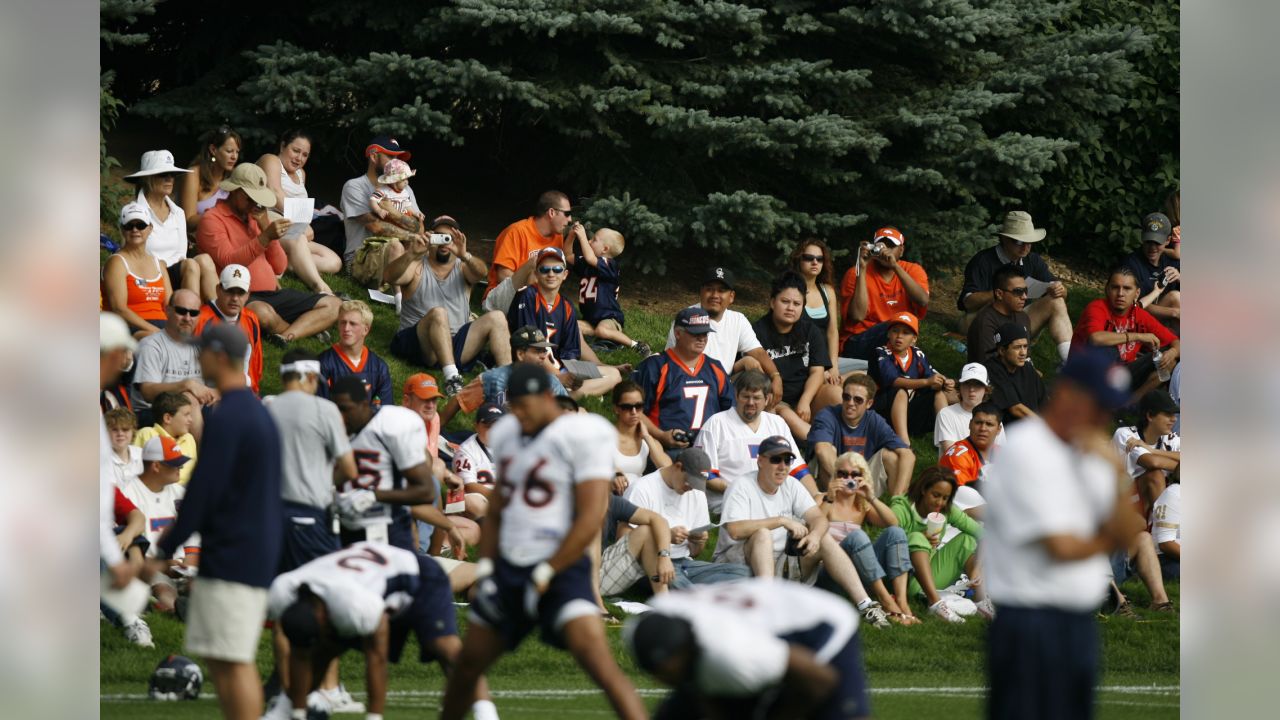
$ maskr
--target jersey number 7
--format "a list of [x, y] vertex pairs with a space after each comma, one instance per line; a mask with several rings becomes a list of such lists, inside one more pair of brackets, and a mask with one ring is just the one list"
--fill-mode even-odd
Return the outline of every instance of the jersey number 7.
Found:
[[699, 430], [704, 420], [705, 407], [710, 388], [705, 385], [696, 385], [683, 387], [683, 394], [685, 398], [694, 400], [694, 409], [690, 427], [691, 430]]

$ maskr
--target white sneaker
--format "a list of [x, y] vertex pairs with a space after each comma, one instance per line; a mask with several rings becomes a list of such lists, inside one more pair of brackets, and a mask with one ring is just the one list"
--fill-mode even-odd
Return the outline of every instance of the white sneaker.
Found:
[[963, 624], [966, 620], [958, 614], [948, 605], [946, 600], [943, 599], [927, 608], [930, 613], [952, 624]]
[[307, 699], [307, 705], [308, 711], [312, 711], [326, 718], [331, 712], [331, 705], [327, 695], [322, 690], [316, 690], [308, 694]]
[[339, 685], [337, 688], [318, 691], [323, 694], [328, 702], [330, 714], [361, 714], [366, 712], [366, 706], [353, 698], [343, 685]]
[[987, 598], [976, 603], [977, 612], [984, 618], [989, 621], [993, 620], [996, 612], [995, 607], [991, 600]]
[[877, 601], [872, 601], [862, 612], [864, 620], [872, 624], [873, 626], [881, 629], [891, 627], [883, 608]]
[[146, 622], [140, 617], [138, 617], [123, 626], [124, 633], [127, 639], [132, 643], [140, 647], [149, 648], [154, 648], [154, 645], [150, 629]]
[[286, 694], [282, 691], [271, 698], [267, 706], [266, 711], [262, 716], [260, 720], [290, 720], [292, 715], [292, 705], [290, 700]]

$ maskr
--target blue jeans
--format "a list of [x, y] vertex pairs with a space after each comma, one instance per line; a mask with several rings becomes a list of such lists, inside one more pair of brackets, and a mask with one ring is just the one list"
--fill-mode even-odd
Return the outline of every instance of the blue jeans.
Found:
[[846, 358], [859, 359], [869, 362], [875, 359], [875, 353], [876, 349], [887, 344], [889, 324], [887, 321], [878, 323], [857, 334], [852, 335], [846, 339], [839, 353], [839, 357]]
[[906, 533], [900, 527], [891, 526], [883, 530], [873, 544], [866, 532], [860, 529], [849, 533], [841, 543], [841, 547], [850, 558], [864, 586], [869, 586], [878, 580], [886, 579], [891, 580], [910, 571], [911, 567]]
[[744, 564], [724, 562], [715, 563], [702, 561], [687, 557], [672, 560], [676, 576], [669, 587], [674, 590], [686, 589], [695, 584], [710, 584], [742, 580], [750, 577], [750, 569]]

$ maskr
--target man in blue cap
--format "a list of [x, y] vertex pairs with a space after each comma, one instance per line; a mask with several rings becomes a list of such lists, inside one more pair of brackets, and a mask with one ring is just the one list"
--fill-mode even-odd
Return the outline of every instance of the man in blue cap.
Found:
[[734, 390], [724, 366], [717, 360], [705, 354], [709, 333], [715, 332], [710, 315], [700, 305], [679, 310], [673, 324], [674, 344], [663, 352], [646, 358], [635, 370], [631, 379], [643, 389], [644, 409], [642, 420], [649, 432], [667, 448], [681, 449], [690, 446], [706, 419], [715, 414], [732, 408], [734, 404]]
[[1073, 350], [1039, 415], [1026, 418], [1008, 430], [1008, 440], [983, 489], [988, 502], [983, 562], [988, 592], [997, 609], [988, 637], [990, 691], [987, 716], [992, 719], [1037, 717], [1043, 719], [1091, 718], [1101, 648], [1094, 616], [1107, 592], [1110, 570], [1107, 556], [1116, 549], [1127, 548], [1145, 523], [1121, 494], [1129, 481], [1108, 437], [1113, 412], [1129, 400], [1131, 379], [1127, 369], [1116, 364], [1114, 355], [1102, 349], [1085, 347]]

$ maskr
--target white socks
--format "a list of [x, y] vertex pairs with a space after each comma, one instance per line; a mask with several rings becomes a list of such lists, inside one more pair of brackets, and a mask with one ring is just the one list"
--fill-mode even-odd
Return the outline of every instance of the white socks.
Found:
[[460, 374], [455, 364], [451, 364], [443, 366], [442, 370], [446, 380], [451, 378]]
[[1067, 360], [1071, 344], [1069, 340], [1058, 344], [1057, 349], [1061, 359], [1064, 363]]
[[868, 597], [861, 601], [856, 604], [857, 609], [861, 612], [871, 605], [873, 601]]
[[478, 700], [473, 704], [472, 709], [474, 720], [500, 720], [496, 708], [492, 701], [488, 700]]

